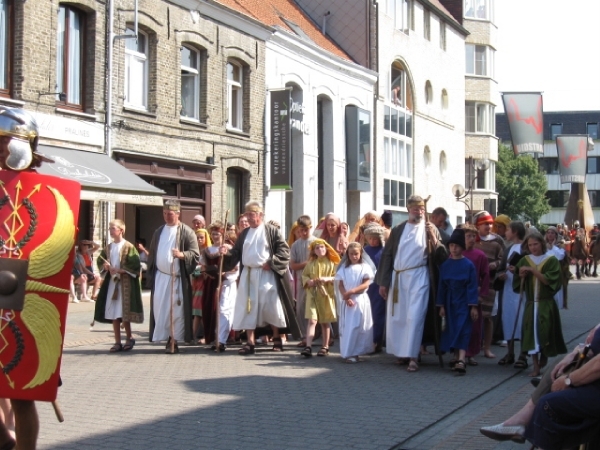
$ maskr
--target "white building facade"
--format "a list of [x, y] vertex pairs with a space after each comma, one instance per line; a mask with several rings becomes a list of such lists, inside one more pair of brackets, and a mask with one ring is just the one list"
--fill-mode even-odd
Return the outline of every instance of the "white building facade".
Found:
[[[310, 215], [315, 226], [318, 218], [329, 212], [334, 212], [344, 221], [351, 217], [356, 217], [373, 208], [372, 193], [349, 190], [347, 185], [346, 134], [345, 124], [347, 107], [356, 107], [365, 112], [371, 119], [370, 130], [373, 126], [373, 94], [377, 76], [374, 72], [324, 50], [303, 37], [278, 29], [266, 43], [266, 67], [267, 105], [270, 90], [291, 89], [292, 104], [289, 113], [291, 117], [292, 191], [270, 189], [270, 152], [269, 131], [272, 119], [267, 110], [266, 127], [266, 159], [265, 182], [266, 186], [265, 207], [266, 216], [279, 222], [288, 230], [297, 217], [303, 214]], [[367, 153], [366, 162], [372, 161], [373, 144], [362, 147]], [[376, 182], [371, 169], [369, 176], [372, 187]]]

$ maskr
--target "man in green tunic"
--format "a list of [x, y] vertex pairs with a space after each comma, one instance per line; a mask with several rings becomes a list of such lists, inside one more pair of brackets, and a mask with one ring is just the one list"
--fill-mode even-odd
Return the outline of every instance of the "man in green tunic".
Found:
[[[130, 351], [136, 343], [131, 334], [131, 323], [143, 323], [143, 306], [140, 287], [141, 265], [139, 255], [134, 245], [124, 239], [125, 225], [123, 221], [117, 219], [110, 222], [109, 231], [113, 242], [103, 249], [97, 261], [98, 268], [105, 273], [104, 278], [95, 308], [95, 320], [104, 323], [112, 323], [115, 339], [115, 343], [110, 352]], [[126, 340], [125, 345], [121, 345], [121, 337], [120, 326], [122, 322], [126, 333]]]

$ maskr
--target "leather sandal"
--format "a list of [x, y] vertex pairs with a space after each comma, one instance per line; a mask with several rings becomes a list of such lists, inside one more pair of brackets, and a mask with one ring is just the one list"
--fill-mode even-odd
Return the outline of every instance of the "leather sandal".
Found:
[[247, 344], [245, 344], [238, 352], [239, 355], [248, 355], [255, 354], [255, 345]]
[[321, 347], [321, 348], [317, 354], [317, 356], [328, 356], [329, 352], [329, 348], [327, 347]]
[[528, 368], [528, 364], [526, 356], [520, 356], [513, 366], [516, 369], [524, 369]]
[[497, 364], [502, 366], [507, 365], [513, 364], [515, 363], [515, 359], [514, 354], [508, 354], [499, 360]]
[[273, 337], [273, 344], [272, 351], [277, 352], [283, 352], [283, 345], [281, 337]]
[[462, 375], [466, 374], [466, 366], [465, 361], [461, 360], [458, 360], [455, 365], [454, 370], [456, 372], [460, 375]]
[[307, 346], [299, 353], [306, 358], [308, 358], [312, 357], [312, 348]]
[[115, 343], [113, 347], [111, 347], [110, 352], [113, 353], [119, 352], [123, 351], [123, 346], [121, 343], [117, 343], [116, 345]]

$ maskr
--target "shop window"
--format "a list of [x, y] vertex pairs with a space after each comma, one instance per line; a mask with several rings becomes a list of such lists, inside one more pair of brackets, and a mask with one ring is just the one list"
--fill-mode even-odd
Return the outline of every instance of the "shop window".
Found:
[[10, 95], [10, 80], [12, 60], [12, 45], [13, 21], [11, 16], [12, 14], [12, 0], [0, 0], [0, 95]]
[[[149, 57], [148, 40], [148, 35], [139, 29], [137, 40], [133, 38], [125, 39], [125, 80], [124, 84], [125, 90], [125, 105], [134, 108], [148, 110]], [[134, 35], [134, 29], [128, 27], [125, 34]]]
[[184, 44], [181, 49], [181, 117], [197, 120], [200, 120], [201, 72], [201, 52], [193, 47]]
[[227, 71], [228, 115], [228, 128], [239, 130], [243, 130], [244, 102], [244, 88], [243, 83], [244, 67], [240, 64], [231, 60], [227, 64]]

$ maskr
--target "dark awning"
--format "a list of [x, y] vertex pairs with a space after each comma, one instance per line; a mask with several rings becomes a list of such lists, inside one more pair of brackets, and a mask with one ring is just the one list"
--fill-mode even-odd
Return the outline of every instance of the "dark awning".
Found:
[[82, 185], [81, 200], [108, 201], [122, 203], [162, 206], [164, 191], [151, 185], [105, 154], [78, 150], [39, 145], [38, 152], [47, 156], [55, 161], [54, 163], [42, 163], [41, 167], [36, 170], [40, 173], [77, 181]]

